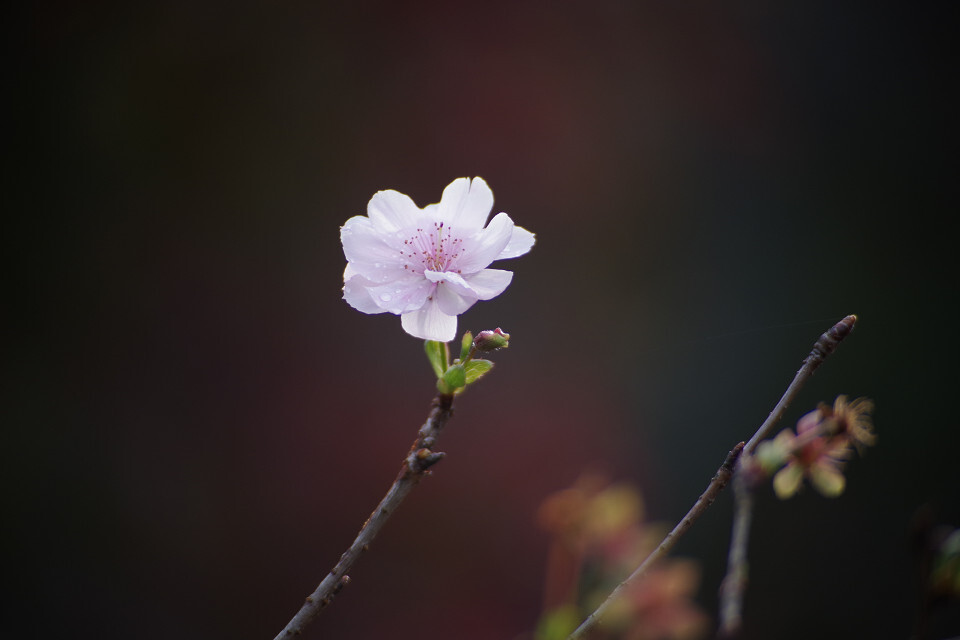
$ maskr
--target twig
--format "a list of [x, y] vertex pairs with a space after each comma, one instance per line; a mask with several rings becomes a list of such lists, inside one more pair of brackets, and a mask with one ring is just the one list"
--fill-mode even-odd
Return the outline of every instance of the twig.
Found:
[[634, 571], [631, 575], [621, 582], [598, 608], [569, 636], [567, 640], [576, 640], [584, 637], [599, 620], [610, 605], [636, 580], [646, 573], [650, 566], [669, 552], [706, 509], [713, 503], [716, 497], [729, 481], [732, 475], [734, 467], [744, 447], [744, 443], [740, 442], [731, 450], [706, 489], [686, 515]]
[[[761, 440], [765, 439], [782, 416], [805, 382], [851, 331], [857, 319], [855, 315], [849, 315], [821, 335], [783, 395], [768, 417], [746, 444], [740, 443], [729, 453], [726, 460], [696, 503], [678, 524], [629, 577], [619, 584], [601, 605], [583, 621], [579, 627], [568, 636], [567, 640], [581, 640], [598, 623], [607, 609], [629, 585], [641, 577], [654, 562], [670, 551], [677, 541], [712, 503], [729, 481], [732, 474], [739, 470], [741, 454], [746, 455], [751, 454]], [[742, 568], [745, 576], [745, 564]]]
[[752, 519], [753, 503], [753, 489], [749, 486], [742, 474], [737, 473], [733, 481], [734, 501], [733, 527], [728, 557], [728, 572], [721, 585], [719, 613], [720, 620], [719, 638], [734, 638], [739, 634], [742, 623], [742, 610], [743, 596], [748, 579], [747, 558], [747, 548]]
[[[736, 469], [734, 483], [734, 516], [728, 560], [728, 570], [720, 588], [720, 637], [731, 638], [738, 636], [742, 623], [742, 611], [744, 594], [748, 581], [747, 547], [752, 519], [753, 491], [743, 473], [742, 458]], [[856, 315], [849, 315], [821, 335], [783, 396], [765, 422], [744, 448], [745, 457], [750, 455], [759, 443], [768, 436], [804, 383], [852, 330], [857, 320]]]
[[751, 455], [759, 442], [766, 438], [783, 415], [788, 407], [807, 380], [819, 367], [828, 356], [832, 354], [840, 343], [853, 329], [857, 319], [857, 315], [848, 315], [820, 336], [809, 355], [805, 359], [802, 366], [799, 370], [781, 398], [766, 420], [748, 442], [744, 448], [744, 455]]
[[427, 472], [429, 468], [443, 458], [445, 454], [433, 451], [438, 435], [452, 414], [453, 395], [438, 394], [427, 419], [418, 432], [418, 436], [405, 460], [395, 481], [385, 496], [364, 524], [354, 541], [335, 566], [306, 600], [302, 607], [275, 639], [280, 640], [301, 634], [303, 629], [324, 609], [350, 580], [347, 573], [360, 555], [369, 545], [406, 496]]

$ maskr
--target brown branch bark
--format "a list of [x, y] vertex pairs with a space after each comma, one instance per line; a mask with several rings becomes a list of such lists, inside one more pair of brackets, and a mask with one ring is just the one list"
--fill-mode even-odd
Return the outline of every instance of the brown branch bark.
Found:
[[[742, 625], [742, 612], [744, 595], [749, 578], [747, 556], [749, 535], [752, 522], [753, 490], [742, 476], [743, 467], [741, 462], [736, 468], [734, 483], [734, 516], [728, 560], [728, 569], [720, 590], [720, 625], [718, 635], [722, 638], [734, 638], [739, 635]], [[853, 329], [858, 318], [854, 315], [849, 315], [822, 334], [788, 388], [768, 418], [744, 448], [745, 457], [752, 454], [759, 442], [769, 436], [772, 430], [805, 382], [836, 349], [840, 343]]]
[[296, 614], [274, 640], [280, 640], [300, 635], [305, 627], [324, 609], [350, 580], [347, 573], [359, 557], [367, 548], [405, 498], [434, 464], [443, 458], [445, 454], [433, 450], [440, 432], [452, 414], [453, 395], [438, 394], [427, 419], [421, 428], [392, 486], [364, 524], [350, 547], [344, 552], [336, 565], [309, 596]]
[[[597, 609], [587, 617], [566, 640], [582, 640], [590, 630], [601, 622], [603, 614], [627, 587], [641, 577], [653, 563], [670, 551], [677, 541], [712, 503], [729, 481], [732, 475], [741, 468], [740, 461], [742, 457], [751, 454], [759, 443], [768, 436], [806, 381], [852, 330], [857, 319], [855, 315], [849, 315], [822, 334], [781, 398], [764, 422], [746, 444], [740, 442], [728, 455], [726, 460], [696, 503], [660, 544], [627, 579], [620, 583]], [[742, 578], [739, 582], [746, 585], [746, 568], [745, 561], [736, 569]], [[741, 535], [744, 547], [744, 559], [747, 532]], [[728, 597], [736, 597], [737, 593], [732, 591]]]

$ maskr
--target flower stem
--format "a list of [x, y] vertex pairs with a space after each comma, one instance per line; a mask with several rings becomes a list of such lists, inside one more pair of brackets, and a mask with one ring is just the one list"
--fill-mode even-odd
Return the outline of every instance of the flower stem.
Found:
[[304, 628], [324, 609], [350, 580], [347, 573], [363, 551], [367, 550], [370, 544], [407, 495], [426, 473], [431, 466], [443, 458], [445, 454], [433, 451], [438, 435], [452, 414], [453, 395], [438, 394], [434, 400], [433, 405], [426, 421], [422, 426], [392, 486], [362, 527], [356, 538], [335, 566], [306, 600], [300, 609], [274, 640], [280, 640], [301, 634]]
[[[684, 517], [633, 573], [616, 587], [602, 604], [584, 620], [578, 628], [568, 636], [567, 640], [580, 640], [587, 637], [588, 632], [601, 620], [603, 614], [628, 586], [644, 575], [652, 564], [670, 551], [679, 539], [714, 501], [716, 497], [728, 483], [732, 475], [741, 468], [741, 455], [750, 455], [761, 440], [765, 439], [782, 416], [805, 382], [851, 331], [857, 319], [855, 315], [849, 315], [822, 334], [781, 398], [768, 417], [746, 444], [740, 443], [731, 451], [704, 492]], [[744, 565], [741, 569], [745, 580], [746, 570]], [[744, 548], [747, 541], [744, 536]]]

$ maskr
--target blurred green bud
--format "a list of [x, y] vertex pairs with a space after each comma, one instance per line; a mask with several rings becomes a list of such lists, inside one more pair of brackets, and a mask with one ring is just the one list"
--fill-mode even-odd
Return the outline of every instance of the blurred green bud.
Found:
[[791, 456], [793, 445], [794, 437], [791, 431], [785, 429], [772, 440], [763, 441], [759, 444], [753, 457], [764, 473], [768, 476], [773, 474], [781, 468], [787, 463]]

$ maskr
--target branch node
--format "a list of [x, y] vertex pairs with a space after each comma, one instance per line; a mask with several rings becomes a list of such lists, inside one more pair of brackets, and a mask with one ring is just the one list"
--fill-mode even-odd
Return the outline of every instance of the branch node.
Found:
[[[599, 621], [605, 611], [627, 585], [642, 576], [648, 567], [672, 549], [676, 542], [714, 501], [716, 497], [733, 478], [736, 486], [734, 537], [739, 539], [738, 543], [731, 542], [731, 553], [743, 551], [742, 560], [734, 554], [728, 561], [728, 566], [737, 568], [734, 578], [727, 579], [721, 589], [722, 599], [721, 608], [729, 606], [731, 594], [742, 593], [742, 585], [747, 581], [745, 552], [750, 512], [750, 494], [743, 477], [743, 456], [751, 454], [758, 444], [781, 418], [787, 407], [810, 375], [852, 330], [857, 319], [856, 315], [849, 315], [822, 334], [776, 406], [747, 443], [739, 442], [728, 454], [724, 462], [718, 469], [707, 488], [683, 518], [666, 536], [657, 548], [648, 555], [627, 579], [620, 583], [600, 605], [568, 636], [566, 640], [582, 640]], [[739, 617], [740, 602], [730, 608]], [[722, 626], [721, 634], [731, 629], [728, 623]], [[732, 619], [727, 615], [724, 620]]]
[[427, 448], [419, 448], [409, 460], [409, 465], [413, 473], [422, 473], [444, 458], [446, 454], [442, 452], [434, 452]]
[[453, 395], [439, 394], [433, 399], [427, 421], [418, 429], [418, 438], [404, 460], [397, 478], [377, 507], [364, 523], [350, 547], [341, 555], [340, 560], [321, 582], [280, 634], [274, 640], [279, 640], [300, 634], [300, 630], [320, 613], [351, 580], [346, 574], [361, 553], [369, 548], [369, 544], [412, 489], [431, 467], [445, 457], [444, 453], [431, 451], [438, 435], [452, 414]]
[[742, 453], [746, 443], [741, 441], [729, 452], [718, 473], [723, 473], [732, 474], [736, 464]]

